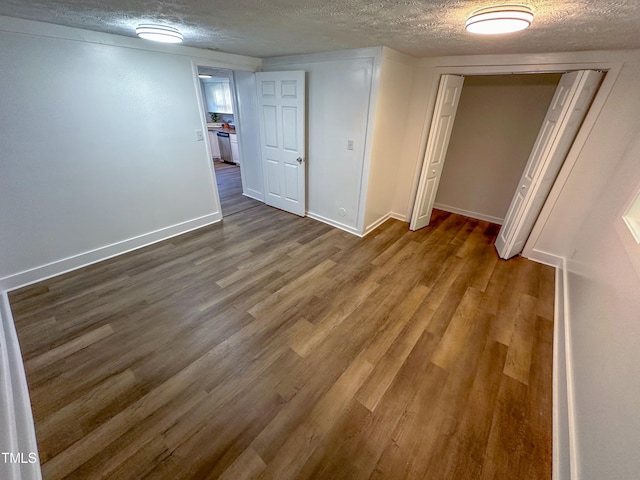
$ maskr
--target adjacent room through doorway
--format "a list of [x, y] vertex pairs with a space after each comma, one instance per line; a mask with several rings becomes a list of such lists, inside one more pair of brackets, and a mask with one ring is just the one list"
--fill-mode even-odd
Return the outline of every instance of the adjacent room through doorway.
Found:
[[244, 195], [242, 178], [241, 157], [236, 129], [237, 119], [234, 85], [232, 79], [233, 72], [229, 70], [198, 66], [198, 74], [202, 96], [204, 113], [207, 124], [207, 134], [211, 159], [213, 163], [220, 202], [223, 217], [257, 206], [260, 202]]
[[258, 206], [262, 203], [243, 194], [240, 167], [241, 166], [214, 159], [213, 161], [220, 200], [222, 212], [224, 217]]

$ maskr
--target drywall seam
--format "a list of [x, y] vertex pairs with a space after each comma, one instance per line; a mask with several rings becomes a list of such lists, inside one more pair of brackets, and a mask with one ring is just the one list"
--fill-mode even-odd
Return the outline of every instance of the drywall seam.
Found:
[[488, 222], [497, 224], [501, 226], [504, 220], [505, 219], [501, 218], [492, 216], [455, 207], [438, 203], [434, 203], [434, 208], [448, 212], [457, 214]]
[[0, 431], [0, 443], [3, 453], [9, 453], [19, 456], [20, 463], [7, 462], [4, 458], [0, 462], [0, 477], [15, 480], [41, 480], [40, 462], [37, 456], [37, 446], [35, 430], [23, 362], [8, 299], [7, 293], [3, 291], [0, 295], [0, 411], [3, 427]]
[[0, 290], [10, 291], [31, 284], [117, 256], [188, 232], [220, 221], [222, 217], [220, 211], [147, 233], [62, 259], [21, 272], [0, 278]]

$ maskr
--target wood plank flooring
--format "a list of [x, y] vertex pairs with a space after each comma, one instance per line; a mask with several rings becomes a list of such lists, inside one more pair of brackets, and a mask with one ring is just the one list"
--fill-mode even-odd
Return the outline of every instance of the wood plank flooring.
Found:
[[260, 205], [224, 218], [223, 222], [11, 293], [10, 300], [25, 361], [44, 479], [460, 479], [551, 479], [551, 400], [553, 269], [523, 259], [499, 260], [492, 245], [498, 226], [436, 210], [428, 228], [411, 233], [406, 224], [391, 219], [363, 240], [315, 221]]
[[218, 161], [213, 161], [223, 217], [228, 216], [263, 204], [263, 203], [248, 197], [244, 196], [242, 186], [240, 170], [240, 166]]

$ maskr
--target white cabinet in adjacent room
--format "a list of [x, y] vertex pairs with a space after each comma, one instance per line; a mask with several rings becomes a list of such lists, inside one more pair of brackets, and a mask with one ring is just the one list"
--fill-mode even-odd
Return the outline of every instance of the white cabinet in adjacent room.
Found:
[[208, 130], [208, 134], [210, 146], [211, 154], [213, 159], [221, 159], [219, 146], [217, 136], [217, 132], [213, 130]]
[[230, 142], [232, 155], [232, 159], [234, 163], [239, 165], [240, 163], [240, 158], [238, 146], [237, 135], [235, 134], [230, 134]]

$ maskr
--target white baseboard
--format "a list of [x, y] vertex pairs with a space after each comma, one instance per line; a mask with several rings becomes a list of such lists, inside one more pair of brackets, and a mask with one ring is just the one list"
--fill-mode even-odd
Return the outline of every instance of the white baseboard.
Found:
[[361, 237], [363, 237], [367, 235], [377, 228], [389, 219], [394, 219], [399, 220], [405, 222], [407, 222], [406, 215], [399, 214], [394, 212], [390, 212], [373, 222], [367, 227], [366, 227], [364, 232]]
[[0, 452], [13, 454], [15, 459], [20, 461], [11, 461], [11, 457], [4, 455], [0, 460], [0, 478], [11, 480], [41, 480], [40, 462], [37, 453], [37, 447], [34, 424], [25, 373], [17, 337], [6, 292], [1, 292], [0, 297], [0, 425]]
[[562, 257], [546, 252], [537, 249], [533, 249], [530, 254], [525, 256], [525, 258], [539, 263], [557, 268], [562, 267], [562, 263], [563, 261]]
[[364, 236], [360, 234], [356, 228], [335, 221], [309, 211], [305, 214], [310, 218], [322, 222], [357, 236], [361, 237]]
[[10, 291], [55, 276], [102, 261], [149, 245], [217, 222], [222, 218], [220, 212], [207, 215], [141, 235], [86, 252], [56, 261], [8, 276], [0, 278], [0, 291]]
[[457, 214], [492, 223], [502, 225], [505, 218], [496, 217], [480, 213], [462, 209], [438, 203], [434, 203], [434, 208], [448, 212]]
[[406, 215], [393, 212], [390, 213], [390, 218], [391, 218], [408, 223], [408, 219]]
[[391, 213], [387, 213], [387, 214], [381, 217], [375, 221], [365, 228], [365, 230], [362, 236], [363, 237], [367, 235], [377, 228], [389, 219], [391, 218]]
[[570, 326], [570, 312], [568, 298], [568, 279], [565, 259], [563, 257], [556, 270], [555, 283], [554, 335], [553, 350], [553, 429], [552, 480], [575, 480], [579, 478], [578, 474], [573, 385], [572, 375], [573, 369], [572, 364]]

